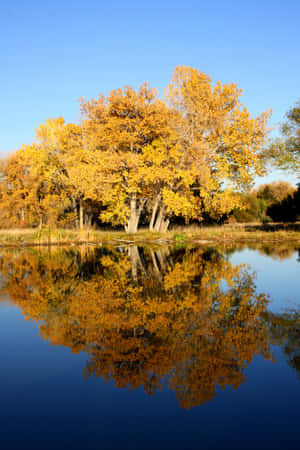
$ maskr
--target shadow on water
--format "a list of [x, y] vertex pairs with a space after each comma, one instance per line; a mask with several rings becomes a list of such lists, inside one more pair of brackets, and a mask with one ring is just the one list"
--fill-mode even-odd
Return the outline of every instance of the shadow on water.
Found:
[[[282, 345], [288, 364], [300, 373], [300, 311], [292, 311], [276, 315], [268, 312], [268, 297], [256, 292], [255, 277], [248, 266], [231, 264], [227, 253], [217, 249], [200, 247], [175, 250], [169, 247], [138, 247], [133, 245], [128, 247], [95, 248], [87, 247], [63, 249], [28, 250], [23, 252], [3, 251], [0, 260], [2, 298], [9, 298], [20, 308], [26, 320], [37, 321], [40, 331], [40, 335], [54, 345], [68, 346], [74, 353], [84, 352], [88, 355], [83, 377], [95, 376], [114, 383], [116, 387], [134, 389], [142, 387], [147, 394], [153, 395], [166, 384], [175, 394], [180, 406], [186, 409], [209, 401], [216, 396], [216, 387], [231, 386], [237, 388], [246, 381], [246, 369], [256, 354], [274, 361], [270, 348], [271, 344]], [[281, 249], [276, 256], [288, 257], [290, 250]], [[263, 247], [259, 251], [272, 255], [272, 247]]]

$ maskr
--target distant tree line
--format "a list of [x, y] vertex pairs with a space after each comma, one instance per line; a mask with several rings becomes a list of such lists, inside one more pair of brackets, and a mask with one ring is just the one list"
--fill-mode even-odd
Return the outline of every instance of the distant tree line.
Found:
[[255, 222], [259, 221], [265, 223], [273, 221], [274, 222], [294, 222], [300, 220], [300, 185], [298, 185], [298, 189], [294, 188], [289, 182], [282, 181], [262, 185], [246, 194], [241, 194], [242, 198], [243, 208], [235, 208], [229, 216], [229, 221], [246, 222]]

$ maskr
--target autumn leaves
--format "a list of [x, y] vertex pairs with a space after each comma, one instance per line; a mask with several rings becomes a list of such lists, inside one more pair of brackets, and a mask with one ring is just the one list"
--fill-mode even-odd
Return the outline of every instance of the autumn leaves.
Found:
[[173, 216], [181, 216], [188, 220], [192, 218], [201, 219], [205, 211], [217, 217], [239, 206], [240, 196], [235, 194], [247, 187], [255, 175], [264, 171], [260, 156], [266, 137], [268, 112], [253, 120], [239, 100], [241, 91], [233, 84], [223, 85], [218, 82], [214, 87], [208, 76], [191, 67], [176, 67], [164, 99], [159, 98], [156, 90], [144, 84], [137, 91], [130, 87], [114, 90], [106, 96], [100, 95], [97, 99], [81, 100], [81, 120], [79, 125], [65, 123], [64, 118], [50, 119], [38, 129], [35, 143], [23, 147], [4, 164], [1, 191], [2, 204], [6, 206], [2, 211], [1, 223], [6, 224], [11, 216], [16, 224], [22, 223], [32, 226], [45, 224], [82, 227], [98, 220], [115, 225], [123, 225], [128, 232], [136, 232], [142, 219], [151, 230], [166, 231]]

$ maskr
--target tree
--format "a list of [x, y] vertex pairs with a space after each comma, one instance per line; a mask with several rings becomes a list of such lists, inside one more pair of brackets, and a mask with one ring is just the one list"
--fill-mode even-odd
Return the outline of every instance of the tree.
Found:
[[239, 222], [254, 222], [263, 220], [266, 216], [267, 204], [264, 198], [259, 198], [255, 190], [248, 193], [241, 194], [241, 207], [236, 208], [232, 212], [233, 217]]
[[257, 192], [257, 197], [265, 200], [268, 207], [274, 203], [283, 201], [287, 197], [295, 192], [295, 188], [288, 182], [280, 180], [268, 184], [264, 184], [258, 187]]
[[[201, 207], [198, 216], [207, 210], [212, 216], [219, 217], [238, 206], [241, 197], [235, 194], [242, 190], [246, 190], [252, 182], [254, 175], [262, 174], [264, 170], [260, 156], [267, 134], [266, 124], [270, 113], [262, 113], [259, 117], [252, 119], [249, 113], [239, 100], [241, 92], [233, 83], [222, 85], [219, 81], [213, 88], [211, 80], [208, 76], [197, 70], [189, 67], [180, 66], [175, 69], [167, 94], [171, 107], [179, 113], [179, 118], [175, 123], [178, 139], [183, 151], [179, 166], [183, 170], [191, 169], [192, 179], [190, 186], [197, 194], [201, 201], [196, 204]], [[166, 210], [170, 212], [172, 208], [164, 197]], [[172, 188], [172, 193], [176, 192], [176, 181]]]
[[157, 139], [166, 138], [170, 135], [170, 111], [166, 104], [159, 99], [156, 91], [145, 84], [136, 92], [131, 86], [111, 91], [107, 97], [100, 95], [97, 100], [81, 101], [81, 108], [83, 115], [83, 128], [88, 148], [94, 159], [93, 165], [99, 167], [97, 184], [100, 190], [103, 201], [108, 207], [101, 213], [101, 218], [114, 224], [124, 224], [126, 231], [134, 233], [137, 229], [142, 211], [149, 197], [149, 187], [143, 177], [144, 171], [140, 170], [145, 162], [142, 157], [143, 149]]
[[234, 84], [226, 85], [216, 84], [213, 88], [210, 78], [197, 70], [184, 66], [176, 68], [166, 95], [170, 107], [157, 98], [156, 91], [143, 84], [137, 93], [131, 88], [112, 91], [108, 97], [100, 96], [98, 100], [82, 101], [83, 126], [89, 147], [95, 157], [95, 164], [100, 167], [99, 185], [103, 186], [102, 195], [108, 207], [100, 216], [105, 220], [124, 224], [127, 231], [136, 231], [142, 211], [146, 205], [150, 213], [149, 230], [166, 231], [172, 215], [181, 215], [188, 219], [192, 217], [201, 218], [205, 210], [218, 217], [238, 205], [240, 197], [235, 194], [237, 190], [246, 189], [252, 181], [254, 175], [262, 173], [261, 151], [267, 134], [266, 124], [269, 114], [265, 113], [255, 119], [251, 119], [249, 113], [239, 100], [240, 92]]
[[[5, 213], [12, 223], [25, 223], [33, 226], [46, 224], [51, 225], [58, 225], [65, 222], [82, 228], [85, 222], [90, 222], [95, 208], [93, 202], [98, 201], [98, 208], [101, 203], [99, 197], [95, 180], [97, 167], [92, 164], [89, 151], [85, 148], [81, 126], [70, 123], [66, 124], [63, 116], [56, 119], [49, 119], [37, 129], [35, 142], [29, 145], [25, 145], [18, 151], [5, 161], [2, 167], [3, 178], [1, 185], [2, 204], [6, 206]], [[98, 210], [95, 215], [100, 215]]]
[[286, 138], [286, 145], [289, 152], [297, 158], [299, 158], [300, 154], [300, 98], [291, 109], [286, 113], [287, 121], [282, 125], [281, 129], [283, 134]]
[[66, 199], [64, 188], [64, 178], [59, 166], [56, 155], [48, 153], [48, 150], [34, 143], [30, 145], [25, 145], [18, 151], [9, 157], [5, 163], [3, 169], [4, 178], [2, 185], [2, 197], [3, 205], [11, 223], [23, 223], [35, 226], [38, 224], [42, 225], [46, 219], [50, 224], [56, 222], [58, 215], [63, 212]]
[[63, 180], [61, 192], [61, 196], [67, 198], [69, 203], [64, 206], [73, 209], [77, 226], [81, 229], [84, 225], [85, 219], [85, 206], [95, 200], [99, 200], [96, 181], [96, 175], [97, 167], [93, 164], [90, 153], [86, 147], [84, 137], [81, 126], [70, 123], [65, 123], [64, 119], [61, 117], [57, 119], [47, 119], [44, 125], [40, 125], [40, 127], [37, 131], [36, 138], [38, 145], [38, 152], [42, 151], [55, 161], [55, 169], [52, 175], [52, 182], [57, 184], [57, 180]]
[[[241, 194], [241, 200], [242, 208], [235, 209], [232, 213], [235, 218], [240, 222], [267, 221], [276, 220], [274, 221], [282, 220], [282, 216], [279, 220], [277, 210], [280, 209], [282, 213], [286, 213], [286, 220], [291, 217], [291, 211], [287, 213], [288, 205], [291, 205], [291, 200], [295, 194], [296, 190], [290, 183], [280, 180], [268, 184], [264, 184], [246, 194]], [[276, 215], [274, 213], [276, 209]]]
[[26, 163], [24, 157], [23, 152], [19, 151], [18, 153], [13, 154], [1, 163], [1, 183], [0, 187], [1, 209], [1, 226], [7, 227], [19, 225], [17, 226], [31, 225], [35, 223], [35, 218], [37, 211], [35, 211], [36, 206], [35, 202], [29, 202], [30, 188], [28, 181]]
[[290, 108], [286, 114], [286, 121], [282, 123], [281, 128], [282, 137], [273, 140], [267, 149], [266, 154], [266, 158], [270, 160], [277, 167], [294, 171], [299, 171], [300, 165], [300, 99]]

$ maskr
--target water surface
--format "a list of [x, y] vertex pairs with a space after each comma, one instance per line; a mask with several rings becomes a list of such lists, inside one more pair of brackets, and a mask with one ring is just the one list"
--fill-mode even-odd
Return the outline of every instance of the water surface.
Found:
[[300, 399], [300, 343], [299, 250], [294, 247], [227, 248], [199, 247], [188, 248], [119, 246], [106, 248], [84, 247], [17, 250], [2, 250], [0, 257], [0, 337], [1, 385], [0, 438], [3, 448], [60, 449], [160, 448], [185, 449], [255, 448], [264, 449], [295, 448], [299, 439]]

